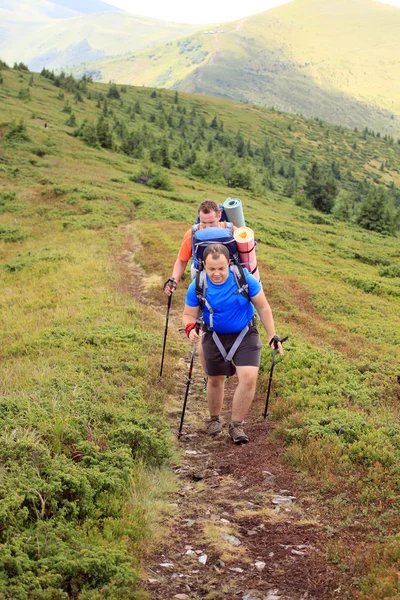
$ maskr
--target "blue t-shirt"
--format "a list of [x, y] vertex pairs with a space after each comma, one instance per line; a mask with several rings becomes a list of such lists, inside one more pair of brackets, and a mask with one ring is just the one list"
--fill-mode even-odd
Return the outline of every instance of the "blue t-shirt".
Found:
[[[241, 294], [237, 293], [238, 287], [233, 273], [230, 270], [228, 278], [223, 284], [214, 284], [206, 274], [207, 281], [206, 298], [214, 312], [213, 317], [213, 328], [216, 332], [221, 334], [230, 333], [236, 333], [242, 330], [250, 321], [254, 315], [255, 311], [254, 307], [248, 298]], [[261, 291], [262, 286], [254, 276], [250, 274], [248, 270], [244, 269], [245, 276], [249, 287], [249, 294], [250, 298], [255, 296]], [[186, 304], [191, 307], [195, 307], [199, 306], [199, 301], [196, 296], [196, 281], [193, 279], [186, 293]], [[203, 316], [207, 325], [210, 326], [210, 314], [208, 308], [204, 305], [203, 312]]]

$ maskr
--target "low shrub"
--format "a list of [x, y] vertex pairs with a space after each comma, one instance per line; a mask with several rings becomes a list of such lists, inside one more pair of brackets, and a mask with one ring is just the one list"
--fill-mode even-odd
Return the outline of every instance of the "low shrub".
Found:
[[23, 240], [27, 237], [27, 233], [20, 228], [15, 226], [3, 225], [0, 224], [0, 241], [2, 240], [6, 242], [15, 242]]
[[8, 130], [5, 136], [7, 140], [18, 141], [29, 141], [29, 137], [27, 131], [26, 125], [22, 119], [18, 122], [12, 121], [9, 125]]
[[391, 264], [380, 269], [378, 274], [382, 277], [394, 278], [399, 277], [400, 279], [400, 264]]
[[144, 170], [139, 173], [130, 177], [130, 180], [140, 184], [148, 186], [155, 189], [159, 189], [169, 191], [173, 191], [174, 188], [168, 177], [167, 173], [161, 170]]

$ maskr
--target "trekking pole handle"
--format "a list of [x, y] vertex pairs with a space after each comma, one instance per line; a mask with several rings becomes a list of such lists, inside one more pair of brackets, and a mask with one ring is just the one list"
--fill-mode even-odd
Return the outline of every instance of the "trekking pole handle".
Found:
[[198, 335], [200, 331], [201, 327], [201, 323], [198, 321], [194, 322], [192, 322], [187, 324], [185, 328], [185, 332], [188, 338], [190, 337], [190, 334], [192, 330], [195, 330], [196, 334]]
[[285, 336], [285, 337], [281, 339], [279, 336], [280, 335], [275, 334], [271, 339], [269, 342], [270, 347], [271, 346], [273, 342], [274, 346], [274, 349], [276, 350], [278, 349], [278, 345], [279, 341], [282, 345], [288, 338], [288, 336]]
[[175, 278], [176, 277], [171, 276], [164, 284], [163, 287], [163, 291], [166, 292], [166, 289], [169, 288], [171, 294], [174, 293], [177, 287], [177, 282]]

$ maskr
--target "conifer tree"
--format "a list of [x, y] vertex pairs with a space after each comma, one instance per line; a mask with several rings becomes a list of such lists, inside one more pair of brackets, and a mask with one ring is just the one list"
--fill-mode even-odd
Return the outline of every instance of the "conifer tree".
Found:
[[375, 186], [370, 189], [366, 198], [361, 205], [359, 214], [356, 221], [360, 226], [366, 229], [386, 234], [394, 234], [396, 231], [396, 227], [395, 216], [390, 207], [387, 194], [383, 188]]
[[305, 195], [311, 202], [314, 207], [318, 210], [325, 213], [331, 213], [338, 191], [337, 185], [333, 178], [327, 175], [316, 162], [313, 162], [306, 176], [306, 180], [304, 188]]

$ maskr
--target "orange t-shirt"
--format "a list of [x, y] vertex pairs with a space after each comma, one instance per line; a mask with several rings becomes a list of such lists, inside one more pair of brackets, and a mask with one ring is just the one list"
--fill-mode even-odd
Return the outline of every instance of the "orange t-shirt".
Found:
[[[185, 234], [178, 254], [178, 258], [184, 262], [188, 262], [192, 256], [192, 229], [189, 229]], [[222, 228], [226, 228], [226, 222], [219, 222], [218, 226]], [[204, 226], [200, 225], [199, 229], [204, 229]], [[236, 229], [236, 227], [233, 228]]]

